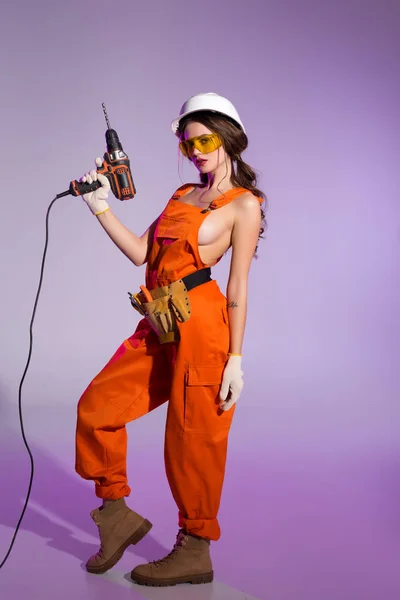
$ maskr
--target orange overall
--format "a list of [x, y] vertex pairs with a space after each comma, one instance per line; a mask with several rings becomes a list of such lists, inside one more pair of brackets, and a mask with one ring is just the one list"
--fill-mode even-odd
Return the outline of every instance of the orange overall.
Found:
[[[221, 292], [216, 281], [212, 280], [190, 290], [191, 315], [188, 321], [179, 324], [180, 341], [160, 344], [158, 337], [146, 320], [141, 320], [132, 336], [125, 340], [107, 364], [89, 385], [79, 400], [76, 439], [76, 470], [83, 478], [95, 481], [95, 494], [101, 498], [117, 499], [130, 494], [126, 473], [127, 423], [137, 419], [169, 400], [165, 436], [165, 465], [167, 478], [179, 511], [179, 525], [189, 533], [215, 540], [220, 538], [220, 530], [217, 518], [225, 470], [228, 434], [236, 407], [224, 412], [219, 409], [219, 392], [229, 347], [229, 327], [225, 296]], [[175, 192], [157, 222], [146, 269], [146, 286], [150, 289], [168, 284], [207, 266], [201, 260], [198, 249], [198, 232], [201, 224], [209, 213], [203, 213], [199, 207], [184, 203], [178, 199], [192, 186], [186, 184]], [[212, 202], [214, 208], [219, 208], [247, 190], [243, 188], [233, 188]]]

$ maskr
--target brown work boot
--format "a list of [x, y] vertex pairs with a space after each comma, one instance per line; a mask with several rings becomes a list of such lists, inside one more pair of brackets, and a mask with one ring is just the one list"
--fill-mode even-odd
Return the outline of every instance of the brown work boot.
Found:
[[152, 524], [127, 506], [123, 497], [109, 504], [108, 506], [95, 509], [90, 514], [99, 529], [100, 541], [101, 544], [98, 552], [90, 558], [86, 564], [87, 571], [91, 573], [101, 574], [105, 572], [115, 565], [121, 558], [126, 548], [131, 544], [135, 545], [151, 530]]
[[213, 582], [213, 573], [210, 555], [210, 540], [187, 534], [184, 529], [180, 529], [173, 550], [165, 557], [147, 564], [137, 566], [131, 573], [131, 579], [138, 584], [152, 586], [172, 586], [181, 583], [189, 583], [196, 584]]

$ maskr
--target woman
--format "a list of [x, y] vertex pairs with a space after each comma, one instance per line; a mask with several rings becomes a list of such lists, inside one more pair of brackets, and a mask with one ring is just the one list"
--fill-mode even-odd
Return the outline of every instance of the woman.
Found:
[[[90, 183], [98, 178], [103, 187], [82, 196], [111, 239], [136, 266], [146, 263], [145, 301], [152, 305], [162, 292], [178, 310], [168, 309], [171, 329], [166, 333], [158, 332], [148, 315], [140, 321], [133, 335], [125, 340], [101, 372], [95, 377], [79, 400], [76, 442], [76, 470], [83, 478], [95, 481], [95, 492], [104, 504], [90, 513], [99, 528], [101, 544], [99, 552], [88, 560], [87, 571], [102, 574], [117, 563], [127, 547], [140, 541], [151, 528], [152, 524], [127, 506], [124, 498], [130, 494], [126, 473], [126, 425], [169, 400], [165, 436], [165, 464], [168, 481], [179, 511], [179, 530], [173, 550], [164, 558], [135, 568], [130, 575], [133, 581], [141, 584], [161, 586], [187, 582], [202, 583], [213, 581], [213, 573], [210, 555], [210, 540], [217, 541], [221, 535], [217, 517], [224, 476], [228, 435], [238, 397], [242, 388], [241, 351], [245, 326], [248, 272], [256, 249], [264, 214], [260, 206], [266, 196], [255, 187], [255, 174], [239, 155], [247, 146], [247, 136], [236, 109], [228, 100], [213, 93], [195, 95], [187, 101], [172, 124], [173, 131], [179, 138], [180, 150], [198, 168], [201, 184], [186, 184], [177, 189], [158, 218], [140, 238], [126, 229], [110, 210], [106, 201], [109, 191], [108, 180], [94, 170], [80, 179]], [[216, 282], [210, 278], [210, 267], [217, 263], [230, 246], [232, 251], [227, 297], [222, 294]]]

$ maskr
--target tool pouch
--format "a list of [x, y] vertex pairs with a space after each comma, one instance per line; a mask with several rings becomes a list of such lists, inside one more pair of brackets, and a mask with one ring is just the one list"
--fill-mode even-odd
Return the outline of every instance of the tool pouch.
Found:
[[166, 286], [156, 288], [148, 291], [154, 300], [150, 301], [145, 301], [142, 293], [139, 294], [145, 314], [146, 318], [159, 337], [160, 343], [166, 343], [179, 340], [179, 333], [177, 321], [182, 322], [187, 321], [190, 317], [190, 300], [185, 285], [181, 279]]
[[172, 310], [174, 311], [175, 317], [179, 322], [183, 322], [187, 321], [190, 317], [191, 312], [189, 296], [184, 283], [181, 279], [177, 281], [173, 282], [168, 286], [170, 295], [171, 301]]
[[169, 294], [150, 301], [142, 303], [146, 313], [146, 318], [152, 327], [158, 335], [160, 339], [160, 343], [164, 343], [177, 340], [178, 332], [173, 312], [170, 306], [170, 299]]

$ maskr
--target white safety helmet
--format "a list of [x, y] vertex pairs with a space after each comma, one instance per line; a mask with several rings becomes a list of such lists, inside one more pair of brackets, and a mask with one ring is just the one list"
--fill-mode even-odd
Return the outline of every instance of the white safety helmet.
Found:
[[207, 110], [225, 115], [234, 120], [242, 129], [244, 133], [246, 133], [245, 129], [236, 109], [230, 101], [224, 97], [212, 92], [197, 94], [189, 98], [182, 106], [180, 112], [179, 117], [173, 120], [171, 124], [172, 131], [175, 135], [179, 135], [177, 132], [180, 120], [187, 115], [199, 111]]

